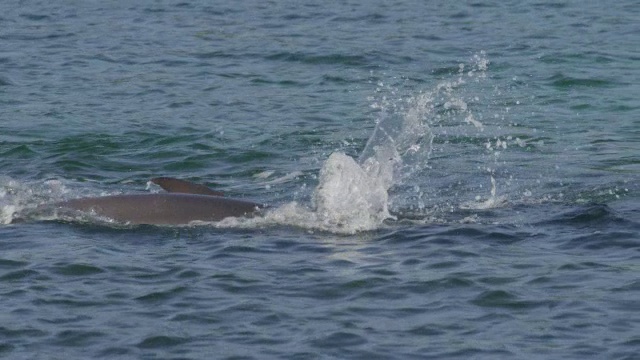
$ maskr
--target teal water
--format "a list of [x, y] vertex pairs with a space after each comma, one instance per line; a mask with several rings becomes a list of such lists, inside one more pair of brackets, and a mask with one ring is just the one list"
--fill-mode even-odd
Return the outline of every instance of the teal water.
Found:
[[[541, 359], [637, 359], [640, 352], [640, 133], [639, 8], [635, 2], [420, 2], [299, 2], [115, 1], [101, 2], [4, 1], [0, 5], [0, 297], [0, 357], [15, 359], [49, 358], [240, 359], [292, 358]], [[146, 183], [153, 176], [172, 176], [204, 183], [231, 196], [273, 204], [273, 211], [261, 218], [181, 227], [130, 226], [99, 221], [31, 217], [22, 223], [12, 221], [41, 203], [84, 196], [159, 191]]]

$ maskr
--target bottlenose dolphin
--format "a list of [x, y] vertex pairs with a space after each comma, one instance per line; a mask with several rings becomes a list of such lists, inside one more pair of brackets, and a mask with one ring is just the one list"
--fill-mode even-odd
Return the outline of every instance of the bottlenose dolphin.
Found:
[[254, 215], [267, 206], [248, 201], [223, 197], [222, 193], [213, 190], [205, 186], [173, 178], [162, 177], [150, 180], [161, 187], [168, 193], [118, 195], [72, 199], [47, 205], [48, 209], [58, 213], [68, 214], [87, 213], [119, 222], [134, 225], [148, 224], [153, 225], [177, 225], [188, 224], [194, 221], [201, 221], [205, 222], [218, 221], [228, 217], [238, 217]]

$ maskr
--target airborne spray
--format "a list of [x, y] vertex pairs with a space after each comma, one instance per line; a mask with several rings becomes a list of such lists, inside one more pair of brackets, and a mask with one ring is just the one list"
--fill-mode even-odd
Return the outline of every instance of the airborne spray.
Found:
[[[483, 52], [472, 57], [472, 63], [467, 70], [467, 65], [461, 64], [451, 79], [440, 81], [431, 91], [422, 91], [415, 95], [402, 98], [390, 98], [385, 95], [385, 84], [378, 83], [377, 93], [381, 95], [372, 99], [372, 107], [378, 111], [375, 128], [365, 147], [357, 160], [342, 153], [334, 153], [325, 161], [319, 175], [319, 183], [313, 194], [311, 210], [295, 202], [289, 203], [271, 212], [263, 220], [253, 219], [248, 221], [284, 224], [339, 233], [352, 233], [379, 228], [385, 221], [411, 218], [429, 222], [430, 216], [440, 205], [429, 206], [425, 198], [431, 196], [428, 190], [422, 189], [417, 180], [424, 176], [431, 169], [430, 158], [434, 148], [434, 128], [441, 130], [452, 123], [466, 128], [465, 132], [483, 132], [485, 127], [470, 108], [461, 91], [469, 82], [480, 82], [485, 78], [489, 61]], [[495, 179], [490, 171], [490, 180], [493, 186], [488, 199], [480, 197], [464, 206], [482, 208], [499, 205]], [[396, 89], [387, 92], [397, 95]], [[451, 206], [460, 207], [459, 203]]]

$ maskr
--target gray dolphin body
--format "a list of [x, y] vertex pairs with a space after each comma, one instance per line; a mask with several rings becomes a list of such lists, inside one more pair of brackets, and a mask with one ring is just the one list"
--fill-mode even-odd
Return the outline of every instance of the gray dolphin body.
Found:
[[223, 197], [221, 193], [213, 191], [205, 186], [171, 178], [157, 178], [150, 180], [168, 191], [169, 193], [118, 195], [99, 197], [80, 198], [51, 204], [55, 211], [59, 211], [64, 213], [77, 212], [88, 213], [120, 222], [135, 225], [145, 224], [156, 225], [177, 225], [188, 224], [194, 221], [212, 222], [221, 220], [228, 217], [240, 217], [254, 215], [266, 206], [265, 205], [247, 201], [228, 198]]

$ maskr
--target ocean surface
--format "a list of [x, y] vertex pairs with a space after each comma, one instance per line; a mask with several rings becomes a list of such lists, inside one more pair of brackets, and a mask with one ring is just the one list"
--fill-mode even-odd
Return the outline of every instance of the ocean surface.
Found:
[[[82, 1], [6, 0], [0, 4], [0, 359], [640, 359], [640, 7], [636, 1], [304, 1]], [[38, 205], [79, 197], [163, 191], [147, 181], [155, 176], [171, 176], [204, 184], [229, 196], [271, 204], [271, 209], [259, 217], [175, 226], [133, 226], [93, 215], [65, 218], [38, 213]]]

